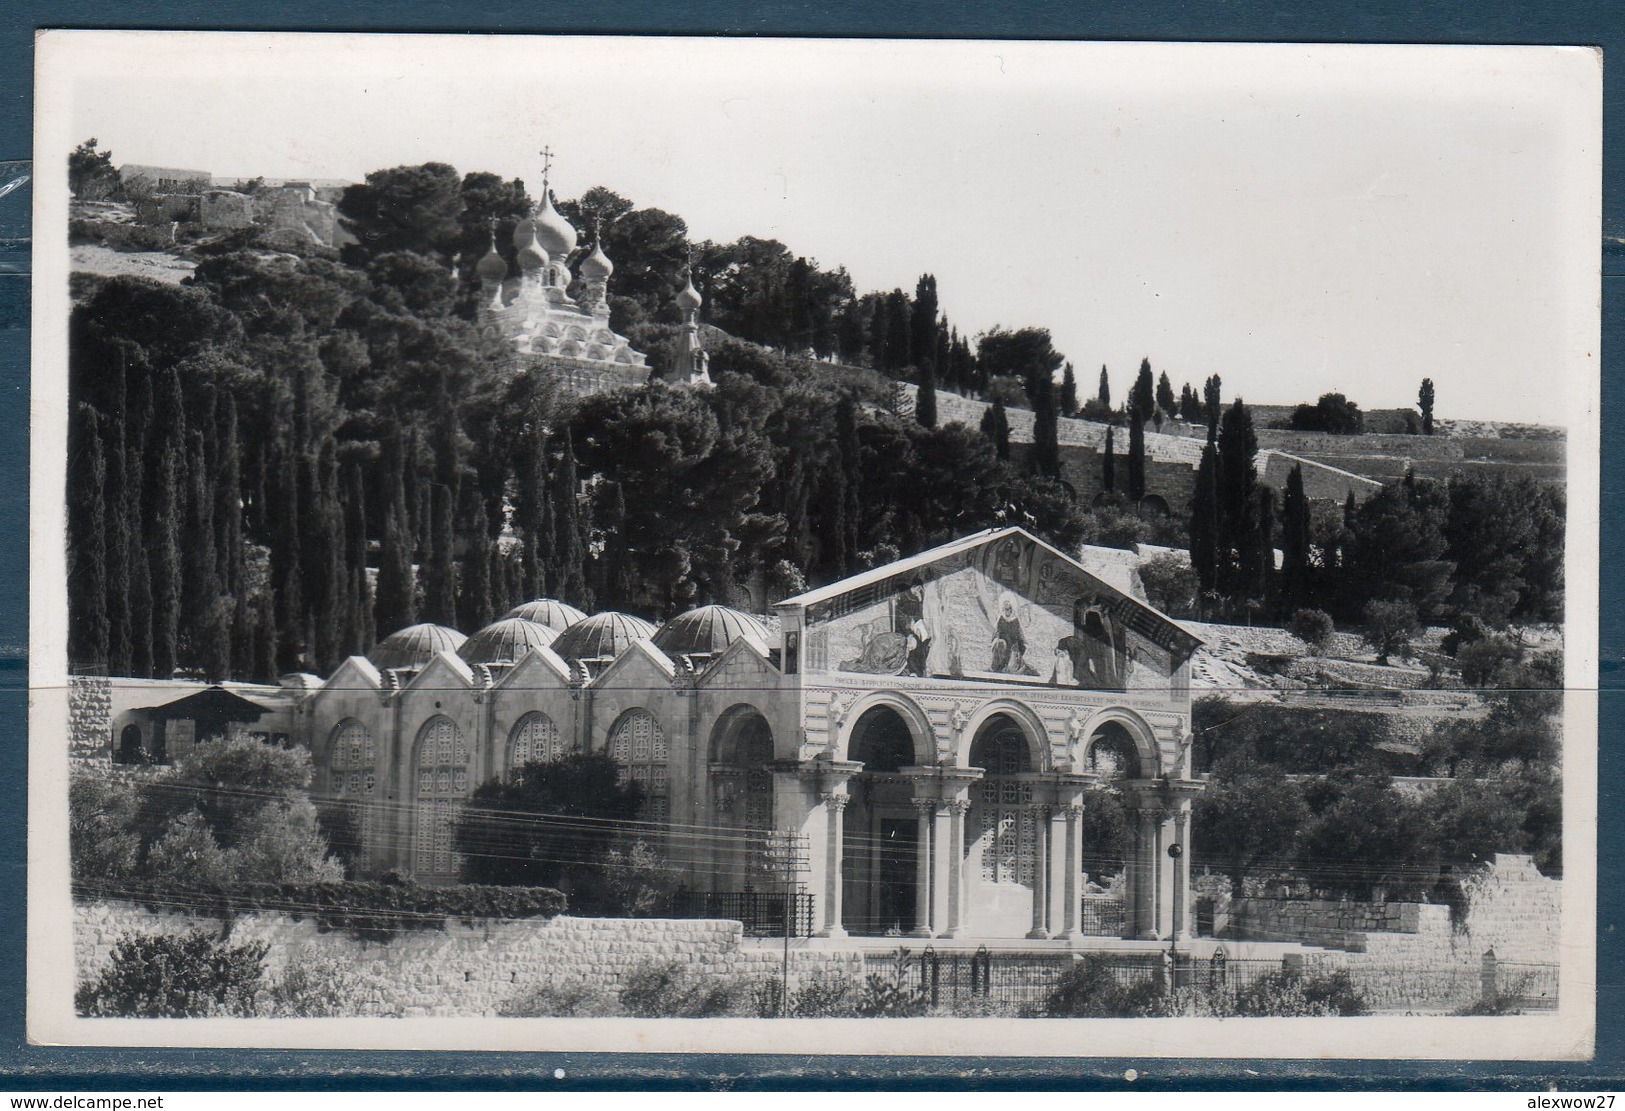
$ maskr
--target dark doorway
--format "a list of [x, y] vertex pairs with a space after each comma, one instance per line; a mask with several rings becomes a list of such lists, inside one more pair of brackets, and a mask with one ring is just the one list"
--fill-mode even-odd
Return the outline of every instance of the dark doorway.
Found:
[[118, 763], [135, 764], [143, 762], [142, 733], [138, 726], [132, 724], [125, 726], [121, 732], [118, 750], [116, 759]]
[[916, 925], [918, 822], [910, 819], [881, 819], [880, 824], [880, 839], [878, 849], [877, 905], [878, 919], [874, 924], [876, 932], [907, 931]]

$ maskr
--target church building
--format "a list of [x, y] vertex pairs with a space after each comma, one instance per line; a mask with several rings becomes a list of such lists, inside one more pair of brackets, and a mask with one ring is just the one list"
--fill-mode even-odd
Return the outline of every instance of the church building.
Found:
[[588, 615], [553, 600], [532, 601], [472, 636], [426, 624], [395, 632], [301, 696], [295, 719], [315, 757], [318, 796], [352, 804], [370, 875], [400, 869], [433, 884], [457, 879], [454, 820], [478, 784], [525, 764], [580, 751], [606, 752], [646, 792], [646, 827], [692, 891], [725, 894], [761, 885], [760, 861], [770, 833], [796, 833], [809, 855], [801, 881], [813, 899], [814, 932], [823, 936], [876, 935], [979, 939], [1026, 938], [1083, 942], [1084, 809], [1097, 786], [1119, 791], [1131, 817], [1122, 935], [1143, 940], [1192, 935], [1189, 853], [1191, 803], [1203, 785], [1191, 771], [1190, 658], [1200, 642], [1178, 624], [1019, 528], [985, 531], [780, 602], [768, 616], [703, 605], [658, 626], [622, 612]]

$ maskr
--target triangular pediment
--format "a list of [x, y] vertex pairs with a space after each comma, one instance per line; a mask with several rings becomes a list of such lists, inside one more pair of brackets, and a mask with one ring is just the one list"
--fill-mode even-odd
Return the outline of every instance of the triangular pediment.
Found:
[[419, 671], [406, 686], [405, 691], [466, 690], [474, 685], [474, 674], [468, 664], [455, 654], [442, 650]]
[[494, 685], [495, 689], [508, 690], [563, 689], [569, 687], [571, 674], [569, 664], [550, 648], [543, 646], [526, 651], [520, 658]]
[[343, 660], [323, 686], [311, 695], [313, 704], [327, 694], [359, 691], [376, 692], [382, 689], [383, 683], [381, 673], [365, 656], [351, 656]]
[[638, 640], [633, 642], [602, 671], [591, 683], [596, 688], [646, 686], [656, 679], [663, 684], [668, 683], [676, 674], [676, 666], [673, 661], [648, 641]]
[[770, 675], [777, 679], [778, 673], [770, 661], [770, 650], [765, 643], [750, 635], [741, 635], [714, 659], [705, 664], [699, 683], [703, 687], [728, 687], [738, 685], [743, 681], [748, 682], [753, 678]]
[[809, 669], [927, 677], [986, 678], [1112, 688], [1124, 686], [1130, 667], [1142, 666], [1169, 675], [1201, 642], [1170, 618], [1097, 575], [1061, 551], [1016, 527], [977, 534], [792, 598], [777, 607], [783, 615], [800, 617]]

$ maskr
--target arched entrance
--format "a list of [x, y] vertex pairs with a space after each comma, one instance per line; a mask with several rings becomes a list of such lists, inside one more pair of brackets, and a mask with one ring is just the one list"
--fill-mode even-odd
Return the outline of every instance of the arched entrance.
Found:
[[850, 802], [845, 812], [843, 834], [843, 925], [852, 934], [882, 935], [907, 933], [919, 923], [916, 904], [918, 868], [919, 819], [913, 805], [913, 788], [900, 769], [915, 764], [915, 741], [905, 718], [889, 706], [876, 706], [865, 712], [854, 724], [848, 751], [852, 760], [861, 761], [864, 767], [849, 783]]
[[138, 764], [144, 762], [143, 740], [142, 731], [138, 725], [128, 724], [121, 731], [116, 761], [125, 764]]
[[767, 834], [774, 828], [773, 735], [766, 718], [754, 707], [738, 705], [722, 716], [713, 728], [710, 746], [710, 780], [718, 841], [714, 849], [715, 873], [716, 889], [738, 891], [761, 886], [764, 878], [762, 864]]
[[1034, 768], [1027, 735], [1012, 717], [999, 713], [980, 727], [970, 749], [970, 765], [984, 770], [984, 777], [970, 789], [971, 808], [966, 825], [965, 846], [969, 923], [973, 932], [983, 936], [1024, 936], [1032, 922], [1035, 875], [1039, 862], [1037, 849], [1039, 816], [1032, 807], [1032, 775]]

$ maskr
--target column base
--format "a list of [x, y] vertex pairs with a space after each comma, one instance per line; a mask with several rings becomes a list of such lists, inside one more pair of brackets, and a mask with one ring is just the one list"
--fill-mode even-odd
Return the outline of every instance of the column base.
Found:
[[960, 926], [949, 929], [944, 936], [950, 939], [962, 939], [968, 937], [973, 936], [973, 932], [969, 926]]
[[818, 932], [814, 936], [819, 938], [836, 939], [843, 939], [849, 936], [847, 931], [843, 927], [835, 926]]
[[1053, 936], [1053, 939], [1063, 941], [1073, 947], [1080, 946], [1084, 941], [1085, 936], [1079, 931], [1064, 931]]
[[935, 936], [930, 929], [923, 927], [916, 927], [908, 932], [907, 937], [927, 939]]
[[1156, 930], [1152, 929], [1148, 929], [1141, 932], [1138, 936], [1137, 940], [1148, 941], [1159, 941], [1164, 940], [1164, 936]]
[[1039, 940], [1048, 940], [1051, 936], [1046, 930], [1038, 929], [1032, 929], [1024, 936], [1028, 939]]

